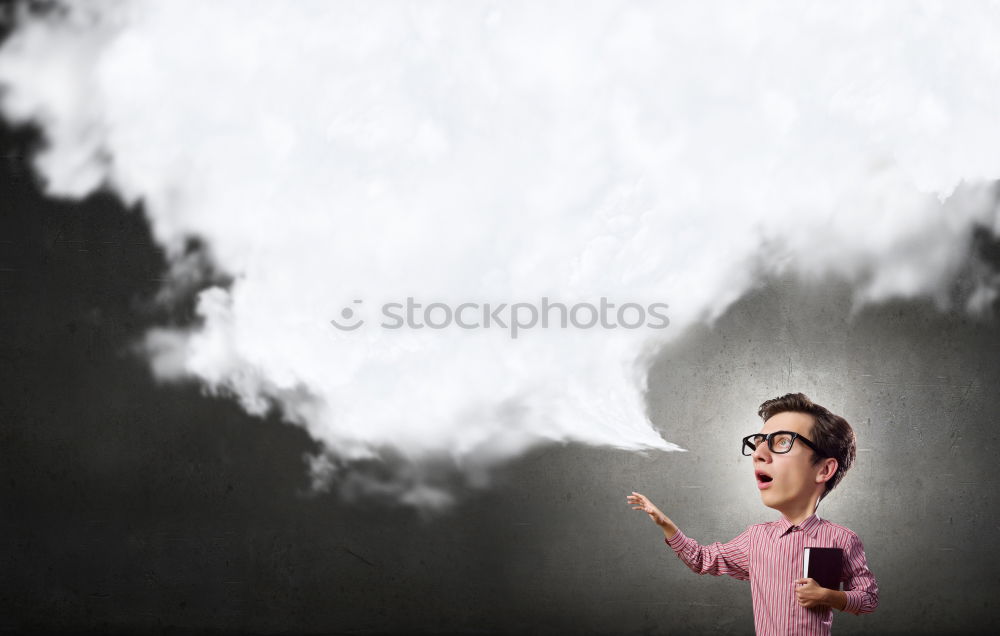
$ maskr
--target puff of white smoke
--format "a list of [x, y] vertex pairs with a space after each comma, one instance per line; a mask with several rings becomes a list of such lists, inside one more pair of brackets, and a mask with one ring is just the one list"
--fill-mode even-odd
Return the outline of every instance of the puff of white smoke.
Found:
[[[151, 330], [143, 344], [157, 378], [195, 378], [211, 390], [233, 394], [251, 414], [274, 408], [322, 442], [326, 451], [310, 462], [318, 489], [336, 482], [344, 494], [380, 493], [422, 508], [447, 506], [454, 486], [448, 464], [475, 486], [488, 484], [489, 469], [541, 443], [576, 442], [636, 450], [678, 450], [662, 438], [645, 413], [646, 371], [662, 343], [696, 321], [712, 321], [767, 273], [790, 272], [813, 279], [835, 275], [856, 285], [858, 305], [896, 296], [928, 295], [946, 304], [945, 287], [967, 258], [971, 227], [998, 229], [993, 193], [984, 181], [1000, 174], [994, 93], [1000, 81], [997, 7], [930, 3], [605, 3], [508, 3], [136, 2], [75, 4], [55, 16], [24, 18], [0, 52], [3, 110], [8, 119], [38, 121], [49, 143], [36, 162], [51, 194], [81, 196], [102, 184], [143, 205], [156, 238], [175, 262], [174, 277], [190, 276], [182, 245], [198, 236], [232, 284], [206, 288], [197, 299], [198, 324], [186, 330]], [[598, 302], [669, 304], [670, 328], [527, 329], [515, 340], [508, 331], [458, 328], [383, 329], [374, 322], [380, 306], [410, 297], [429, 303]], [[365, 328], [340, 332], [328, 322], [354, 307]], [[992, 283], [982, 285], [968, 302], [980, 307], [996, 294]]]

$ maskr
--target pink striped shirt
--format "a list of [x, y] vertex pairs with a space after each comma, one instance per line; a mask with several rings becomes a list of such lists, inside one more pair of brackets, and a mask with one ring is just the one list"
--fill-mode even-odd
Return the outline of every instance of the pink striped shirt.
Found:
[[796, 527], [783, 517], [777, 521], [752, 525], [729, 542], [702, 546], [679, 530], [667, 543], [690, 569], [698, 574], [729, 575], [737, 579], [750, 580], [756, 631], [757, 636], [814, 635], [829, 635], [831, 630], [833, 609], [828, 606], [807, 609], [797, 604], [794, 581], [803, 577], [803, 547], [838, 547], [844, 550], [843, 588], [847, 598], [845, 610], [857, 615], [874, 611], [878, 604], [877, 582], [868, 567], [862, 543], [856, 534], [846, 527], [824, 520], [813, 514]]

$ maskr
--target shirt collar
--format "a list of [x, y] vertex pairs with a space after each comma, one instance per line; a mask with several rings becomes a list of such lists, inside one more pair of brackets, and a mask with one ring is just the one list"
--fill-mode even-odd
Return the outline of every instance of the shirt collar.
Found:
[[779, 537], [785, 535], [791, 528], [796, 527], [807, 534], [812, 538], [816, 538], [821, 519], [814, 513], [794, 527], [783, 515], [777, 522], [778, 532]]

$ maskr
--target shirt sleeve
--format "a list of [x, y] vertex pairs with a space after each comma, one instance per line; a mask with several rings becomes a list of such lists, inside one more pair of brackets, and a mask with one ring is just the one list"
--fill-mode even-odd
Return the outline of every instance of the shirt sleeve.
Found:
[[750, 544], [749, 527], [728, 543], [716, 542], [706, 546], [701, 545], [678, 530], [672, 538], [664, 540], [691, 570], [699, 574], [711, 574], [717, 576], [725, 574], [741, 580], [749, 580], [749, 548]]
[[861, 540], [856, 535], [851, 533], [845, 555], [843, 579], [845, 581], [844, 590], [846, 597], [846, 604], [843, 611], [858, 615], [872, 612], [878, 607], [878, 589], [876, 579], [868, 567], [866, 557]]

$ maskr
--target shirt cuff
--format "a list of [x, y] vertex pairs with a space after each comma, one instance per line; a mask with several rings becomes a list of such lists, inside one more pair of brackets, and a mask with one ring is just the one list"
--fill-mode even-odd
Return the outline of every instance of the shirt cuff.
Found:
[[682, 547], [687, 538], [679, 528], [672, 538], [668, 539], [665, 537], [664, 539], [665, 543], [675, 550], [677, 550]]
[[844, 592], [846, 596], [846, 603], [843, 611], [848, 613], [857, 614], [863, 605], [863, 598], [864, 592], [857, 590], [845, 590]]

